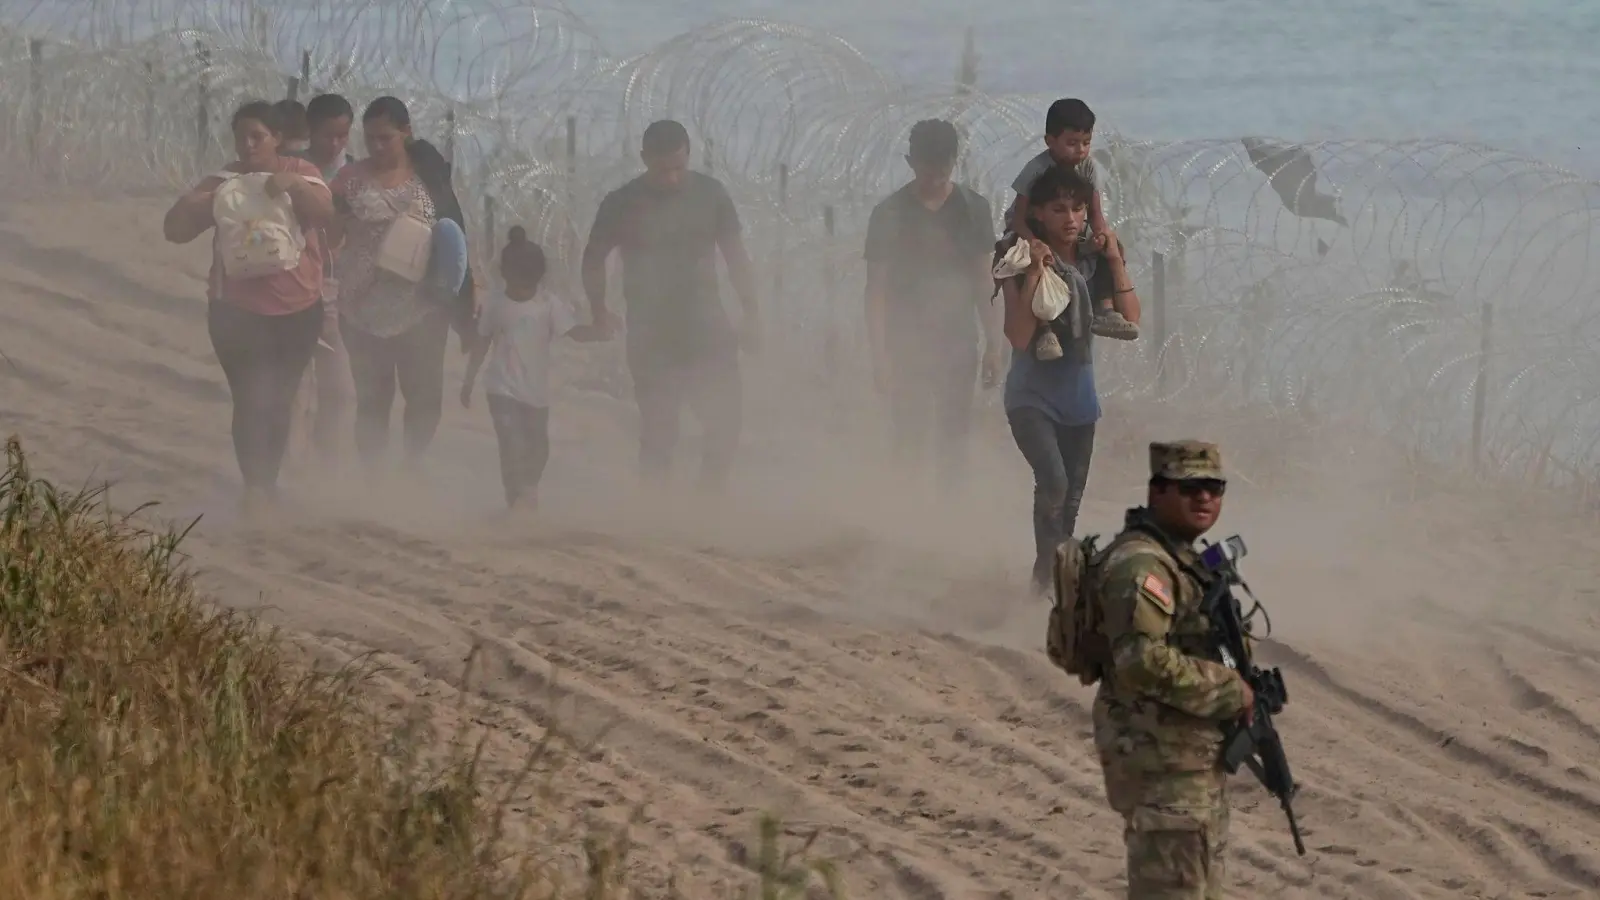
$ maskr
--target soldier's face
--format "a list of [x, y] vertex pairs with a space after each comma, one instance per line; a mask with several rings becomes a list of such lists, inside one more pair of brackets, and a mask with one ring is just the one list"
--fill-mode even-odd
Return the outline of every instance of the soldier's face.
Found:
[[1216, 522], [1220, 514], [1226, 486], [1224, 481], [1209, 479], [1195, 479], [1164, 484], [1152, 494], [1153, 510], [1164, 527], [1175, 534], [1192, 540], [1206, 533]]

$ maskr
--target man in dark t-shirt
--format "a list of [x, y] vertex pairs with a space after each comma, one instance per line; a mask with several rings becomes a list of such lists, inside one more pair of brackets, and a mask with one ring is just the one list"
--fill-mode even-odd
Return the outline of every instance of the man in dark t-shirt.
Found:
[[976, 376], [980, 366], [979, 334], [983, 335], [981, 366], [986, 387], [997, 383], [1003, 343], [998, 306], [989, 302], [993, 287], [991, 265], [995, 236], [990, 204], [981, 194], [951, 180], [959, 149], [959, 136], [951, 122], [924, 119], [912, 128], [907, 159], [914, 173], [913, 181], [878, 204], [870, 215], [864, 256], [868, 264], [866, 305], [875, 381], [888, 396], [893, 445], [901, 461], [923, 458], [925, 448], [932, 444], [940, 485], [953, 488], [964, 475]]
[[[645, 173], [603, 197], [583, 255], [583, 282], [595, 324], [608, 334], [619, 324], [606, 307], [606, 261], [613, 249], [621, 254], [626, 321], [626, 349], [640, 415], [640, 467], [645, 478], [658, 481], [669, 474], [678, 437], [682, 408], [687, 405], [702, 425], [706, 437], [700, 482], [703, 488], [721, 488], [730, 472], [741, 433], [742, 393], [739, 360], [741, 339], [747, 351], [755, 350], [760, 335], [753, 270], [741, 236], [741, 225], [732, 200], [720, 180], [689, 169], [690, 142], [685, 127], [667, 119], [651, 124], [642, 135]], [[720, 251], [743, 312], [737, 329], [729, 318], [718, 289], [716, 258]]]

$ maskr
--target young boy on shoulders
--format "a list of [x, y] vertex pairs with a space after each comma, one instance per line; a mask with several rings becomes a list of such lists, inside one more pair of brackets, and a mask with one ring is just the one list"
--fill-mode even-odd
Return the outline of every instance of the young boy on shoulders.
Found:
[[[1017, 196], [1006, 215], [1007, 229], [1021, 241], [1032, 241], [1038, 238], [1030, 222], [1028, 194], [1035, 181], [1055, 165], [1074, 169], [1095, 187], [1089, 205], [1086, 241], [1093, 250], [1104, 251], [1106, 236], [1110, 231], [1103, 212], [1091, 150], [1096, 117], [1086, 103], [1073, 97], [1054, 101], [1047, 111], [1044, 137], [1046, 149], [1027, 163], [1014, 181], [1012, 187]], [[1135, 340], [1138, 336], [1138, 327], [1111, 307], [1108, 300], [1105, 306], [1096, 310], [1090, 330], [1098, 336], [1121, 340]], [[1014, 242], [1009, 238], [1001, 238], [1004, 246]]]

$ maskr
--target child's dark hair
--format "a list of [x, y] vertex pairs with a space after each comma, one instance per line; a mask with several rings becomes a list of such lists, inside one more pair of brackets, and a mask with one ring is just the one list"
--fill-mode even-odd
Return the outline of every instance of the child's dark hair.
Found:
[[1056, 101], [1050, 106], [1047, 112], [1045, 127], [1045, 136], [1054, 137], [1066, 131], [1084, 133], [1092, 132], [1097, 119], [1092, 111], [1082, 100], [1074, 98], [1064, 98]]
[[507, 242], [500, 255], [500, 269], [502, 277], [508, 284], [537, 285], [545, 275], [547, 266], [546, 256], [540, 245], [528, 240], [525, 229], [520, 225], [509, 228], [507, 235]]
[[1095, 189], [1089, 181], [1072, 166], [1054, 165], [1035, 180], [1028, 193], [1029, 209], [1036, 209], [1062, 199], [1088, 204], [1092, 201]]

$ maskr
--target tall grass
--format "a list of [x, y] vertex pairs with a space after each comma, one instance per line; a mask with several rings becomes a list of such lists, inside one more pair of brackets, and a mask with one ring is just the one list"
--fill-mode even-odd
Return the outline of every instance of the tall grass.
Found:
[[[563, 886], [552, 853], [512, 845], [504, 829], [506, 804], [491, 794], [468, 741], [441, 755], [404, 743], [362, 703], [362, 669], [318, 674], [297, 664], [276, 636], [253, 621], [202, 602], [177, 549], [183, 534], [151, 531], [110, 510], [99, 491], [68, 493], [32, 476], [19, 442], [11, 439], [0, 484], [0, 775], [0, 897], [193, 900], [378, 900], [623, 897], [627, 840], [620, 836], [581, 842], [589, 865]], [[815, 869], [834, 897], [833, 870], [779, 849], [776, 823], [764, 819], [754, 890], [765, 900], [804, 896]], [[520, 780], [553, 767], [562, 751], [553, 737], [532, 750]], [[521, 784], [501, 784], [495, 790], [507, 799]]]

